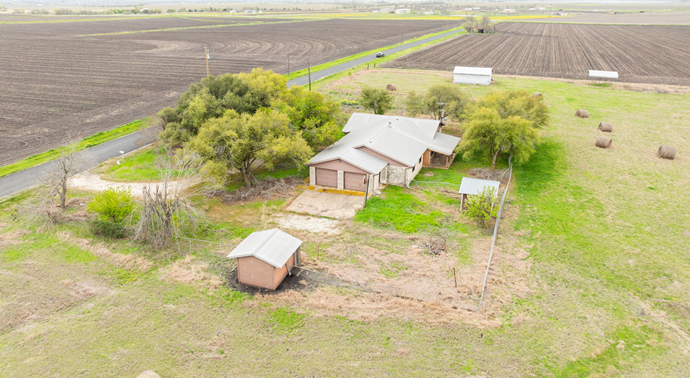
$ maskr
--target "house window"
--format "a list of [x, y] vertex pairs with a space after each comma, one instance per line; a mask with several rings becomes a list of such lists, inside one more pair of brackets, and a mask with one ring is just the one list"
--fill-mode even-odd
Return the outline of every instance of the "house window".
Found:
[[420, 157], [419, 162], [420, 164], [422, 161], [422, 157]]
[[414, 165], [412, 168], [412, 172], [414, 172], [416, 167]]

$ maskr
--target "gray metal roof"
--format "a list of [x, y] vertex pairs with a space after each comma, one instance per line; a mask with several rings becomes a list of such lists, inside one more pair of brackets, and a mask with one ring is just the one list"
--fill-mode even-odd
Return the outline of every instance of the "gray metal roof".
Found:
[[377, 174], [389, 163], [365, 152], [352, 148], [339, 157], [347, 162], [372, 174]]
[[361, 129], [374, 127], [379, 128], [386, 125], [390, 122], [400, 129], [404, 130], [408, 130], [408, 133], [417, 134], [421, 133], [429, 138], [433, 138], [441, 121], [436, 120], [413, 118], [398, 116], [383, 115], [360, 113], [353, 113], [343, 129], [344, 134]]
[[463, 177], [459, 191], [460, 194], [476, 195], [482, 191], [486, 187], [490, 187], [495, 188], [497, 195], [499, 189], [500, 183], [497, 181], [485, 180], [467, 177]]
[[472, 67], [470, 67], [456, 66], [453, 72], [454, 74], [477, 75], [492, 75], [492, 68]]
[[302, 241], [278, 229], [272, 229], [268, 230], [255, 232], [250, 235], [237, 246], [228, 256], [230, 258], [236, 258], [253, 256], [277, 268], [280, 268], [285, 265], [289, 258], [301, 245]]
[[456, 137], [436, 132], [441, 121], [392, 116], [388, 116], [354, 113], [348, 122], [343, 131], [348, 133], [341, 139], [312, 158], [308, 164], [314, 164], [339, 159], [346, 161], [373, 174], [379, 173], [387, 163], [381, 159], [371, 156], [371, 158], [365, 157], [363, 151], [352, 152], [358, 148], [365, 147], [409, 167], [413, 166], [418, 163], [420, 156], [428, 149], [448, 155], [452, 154], [460, 139]]

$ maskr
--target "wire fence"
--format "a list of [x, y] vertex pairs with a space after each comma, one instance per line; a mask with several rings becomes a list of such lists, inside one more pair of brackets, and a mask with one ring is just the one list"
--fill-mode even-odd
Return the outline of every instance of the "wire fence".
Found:
[[410, 188], [417, 189], [421, 186], [428, 185], [434, 187], [441, 188], [445, 190], [449, 190], [450, 189], [456, 192], [459, 192], [460, 184], [454, 183], [440, 182], [424, 181], [412, 180], [410, 183]]
[[485, 292], [488, 276], [490, 269], [498, 231], [502, 212], [506, 196], [509, 190], [510, 182], [511, 182], [513, 169], [512, 162], [512, 152], [509, 158], [509, 176], [506, 187], [503, 193], [496, 218], [489, 257], [485, 274], [482, 287], [481, 296], [480, 295], [477, 311], [481, 311], [481, 307], [483, 300]]

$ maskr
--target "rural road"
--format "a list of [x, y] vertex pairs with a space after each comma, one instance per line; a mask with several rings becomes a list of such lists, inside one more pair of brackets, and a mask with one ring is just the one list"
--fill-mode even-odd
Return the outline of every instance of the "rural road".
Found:
[[[90, 148], [81, 152], [89, 157], [93, 167], [107, 160], [120, 155], [120, 151], [128, 153], [154, 141], [155, 137], [152, 133], [147, 133], [142, 130], [96, 146]], [[54, 167], [54, 162], [49, 162], [0, 178], [0, 199], [40, 184], [39, 178]], [[334, 74], [357, 66], [364, 63], [376, 61], [375, 53], [371, 55], [340, 64], [311, 74], [312, 82], [319, 80]], [[394, 53], [455, 34], [460, 31], [455, 30], [381, 51], [387, 55]], [[288, 87], [296, 85], [300, 86], [308, 84], [309, 80], [307, 75], [288, 81]]]

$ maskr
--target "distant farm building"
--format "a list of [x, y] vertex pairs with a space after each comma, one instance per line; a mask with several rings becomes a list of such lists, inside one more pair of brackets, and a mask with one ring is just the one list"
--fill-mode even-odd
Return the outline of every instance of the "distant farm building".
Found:
[[592, 78], [613, 79], [618, 79], [618, 72], [616, 71], [607, 71], [593, 70], [589, 70], [589, 77]]
[[396, 8], [390, 7], [384, 7], [379, 10], [380, 13], [394, 13], [395, 9]]
[[492, 78], [492, 68], [470, 67], [466, 67], [456, 66], [453, 72], [454, 76], [453, 83], [464, 84], [490, 85]]
[[482, 192], [486, 188], [494, 188], [497, 195], [500, 184], [498, 181], [485, 180], [467, 177], [463, 177], [459, 191], [462, 196], [461, 201], [461, 209], [465, 209], [465, 203], [469, 196], [476, 195]]
[[238, 280], [240, 284], [271, 290], [276, 289], [294, 266], [299, 265], [300, 261], [299, 254], [302, 241], [278, 229], [253, 232], [231, 252], [228, 257], [237, 259]]
[[310, 171], [310, 186], [372, 192], [378, 191], [382, 184], [389, 185], [407, 186], [423, 167], [432, 167], [448, 168], [456, 156], [454, 151], [461, 138], [441, 133], [442, 121], [434, 120], [370, 114], [353, 113], [342, 131], [347, 135], [312, 158], [308, 164]]
[[395, 14], [409, 14], [411, 13], [411, 9], [396, 9], [395, 12]]
[[517, 11], [514, 9], [503, 9], [503, 11], [501, 12], [506, 13], [514, 13]]

